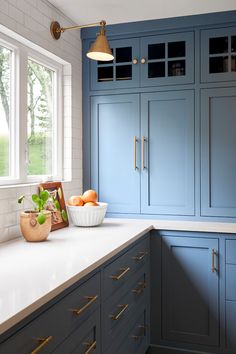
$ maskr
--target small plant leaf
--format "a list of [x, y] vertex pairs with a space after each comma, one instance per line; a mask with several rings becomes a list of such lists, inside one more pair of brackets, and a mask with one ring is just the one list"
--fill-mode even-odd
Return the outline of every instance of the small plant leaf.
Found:
[[46, 215], [45, 217], [44, 213], [39, 213], [37, 217], [37, 221], [40, 225], [44, 223], [46, 220]]
[[61, 200], [62, 198], [62, 191], [60, 187], [58, 189], [58, 195]]
[[63, 209], [61, 212], [62, 219], [63, 219], [66, 223], [68, 219], [66, 211]]
[[59, 209], [60, 211], [60, 204], [58, 200], [55, 200], [54, 203], [58, 211]]
[[18, 199], [18, 203], [21, 204], [25, 197], [24, 195], [20, 196]]
[[45, 202], [48, 200], [49, 196], [49, 192], [46, 190], [42, 190], [40, 193], [40, 198]]
[[33, 194], [32, 197], [32, 201], [37, 204], [38, 204], [39, 198], [39, 196], [35, 194]]

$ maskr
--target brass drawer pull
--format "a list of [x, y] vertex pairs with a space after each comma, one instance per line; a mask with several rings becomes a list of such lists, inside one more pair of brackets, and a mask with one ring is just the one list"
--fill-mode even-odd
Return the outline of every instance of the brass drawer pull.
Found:
[[47, 338], [37, 338], [37, 340], [39, 343], [39, 345], [29, 354], [35, 354], [41, 351], [53, 338], [52, 336], [48, 336]]
[[118, 276], [114, 275], [110, 277], [114, 280], [120, 280], [129, 270], [130, 272], [130, 267], [126, 267], [128, 268], [120, 268], [120, 271], [122, 271]]
[[146, 139], [143, 135], [142, 137], [142, 170], [145, 170], [146, 166], [145, 168], [145, 145]]
[[142, 293], [147, 286], [146, 282], [142, 282], [138, 283], [139, 287], [132, 290], [132, 292], [138, 295], [138, 294]]
[[212, 249], [212, 270], [211, 268], [213, 274], [216, 270], [215, 265], [215, 258], [216, 254], [217, 254], [215, 249]]
[[83, 312], [97, 300], [98, 296], [98, 295], [94, 296], [86, 296], [85, 299], [89, 300], [84, 306], [79, 309], [74, 309], [72, 310], [74, 314], [78, 316]]
[[92, 351], [96, 349], [96, 341], [95, 341], [91, 343], [84, 343], [82, 344], [88, 347], [88, 348], [84, 353], [84, 354], [88, 354], [92, 352]]
[[120, 312], [119, 313], [115, 315], [111, 315], [110, 317], [114, 320], [115, 320], [115, 321], [119, 319], [122, 314], [128, 309], [129, 305], [130, 304], [124, 304], [126, 305], [121, 305], [117, 306], [122, 308]]
[[148, 253], [149, 252], [139, 252], [138, 255], [133, 257], [134, 260], [138, 260], [139, 261], [143, 259]]
[[143, 338], [144, 336], [145, 338], [146, 332], [147, 327], [143, 325], [141, 325], [137, 327], [141, 329], [140, 334], [141, 335], [132, 335], [132, 338], [135, 340], [133, 341], [137, 341]]

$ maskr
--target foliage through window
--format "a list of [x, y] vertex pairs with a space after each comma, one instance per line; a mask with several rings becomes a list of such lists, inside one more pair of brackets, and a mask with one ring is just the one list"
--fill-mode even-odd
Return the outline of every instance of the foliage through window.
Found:
[[52, 175], [53, 173], [52, 169], [53, 135], [53, 115], [54, 105], [53, 92], [54, 72], [46, 67], [32, 60], [28, 60], [28, 118], [27, 122], [28, 166], [28, 175]]
[[0, 45], [0, 176], [10, 176], [10, 166], [9, 162], [10, 158], [10, 138], [11, 130], [10, 109], [11, 104], [10, 100], [11, 82], [11, 65], [12, 51]]

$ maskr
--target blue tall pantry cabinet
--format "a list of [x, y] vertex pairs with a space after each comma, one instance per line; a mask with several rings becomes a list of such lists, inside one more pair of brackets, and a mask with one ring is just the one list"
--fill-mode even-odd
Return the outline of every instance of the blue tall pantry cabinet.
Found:
[[[109, 202], [108, 216], [138, 217], [189, 220], [236, 222], [236, 21], [236, 12], [220, 13], [109, 26], [107, 32], [115, 59], [111, 62], [90, 62], [84, 57], [84, 186], [97, 189], [100, 199]], [[235, 236], [229, 235], [162, 231], [151, 235], [151, 347], [149, 354], [187, 353], [236, 354], [235, 333], [236, 324], [235, 263]], [[95, 33], [91, 28], [82, 32], [84, 55]]]

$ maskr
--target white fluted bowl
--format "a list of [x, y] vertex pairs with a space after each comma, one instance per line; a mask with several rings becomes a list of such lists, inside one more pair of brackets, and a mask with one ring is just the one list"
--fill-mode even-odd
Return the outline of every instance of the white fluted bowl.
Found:
[[98, 206], [73, 206], [67, 205], [67, 209], [72, 222], [75, 226], [89, 227], [94, 226], [100, 225], [103, 221], [106, 213], [108, 203], [97, 202]]

